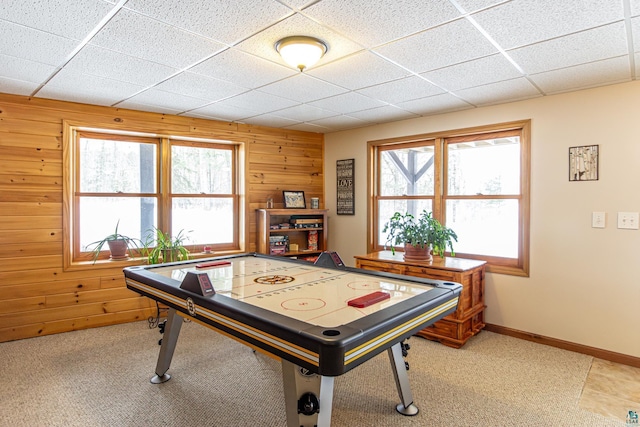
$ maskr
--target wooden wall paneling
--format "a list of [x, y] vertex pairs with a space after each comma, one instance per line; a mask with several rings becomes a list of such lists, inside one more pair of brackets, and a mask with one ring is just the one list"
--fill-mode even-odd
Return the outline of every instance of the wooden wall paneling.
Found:
[[79, 317], [50, 322], [34, 323], [19, 326], [4, 328], [0, 328], [0, 342], [38, 336], [65, 332], [93, 327], [105, 326], [114, 324], [145, 320], [150, 316], [154, 314], [155, 308], [149, 308], [144, 310], [130, 310], [114, 313], [109, 313], [92, 316]]
[[46, 296], [37, 296], [33, 297], [14, 299], [0, 301], [0, 314], [6, 314], [30, 311], [39, 309], [45, 307]]
[[8, 147], [24, 149], [57, 150], [61, 152], [62, 144], [62, 140], [60, 135], [53, 136], [47, 135], [40, 135], [18, 134], [6, 133], [0, 132], [0, 147]]
[[122, 274], [122, 264], [111, 268], [88, 268], [84, 270], [64, 271], [62, 262], [63, 214], [62, 190], [63, 178], [62, 138], [63, 122], [159, 134], [228, 140], [244, 144], [245, 167], [244, 173], [246, 234], [243, 243], [246, 250], [254, 251], [256, 246], [255, 209], [265, 207], [267, 197], [281, 198], [283, 189], [304, 190], [307, 197], [324, 197], [323, 161], [324, 139], [320, 134], [193, 118], [0, 94], [0, 244], [5, 245], [0, 251], [0, 342], [4, 341], [126, 322], [145, 320], [155, 313], [155, 303], [127, 290]]
[[55, 255], [48, 255], [44, 256], [4, 258], [0, 259], [0, 272], [21, 271], [30, 270], [34, 271], [39, 269], [54, 268], [62, 264], [62, 254], [57, 254]]
[[62, 152], [58, 149], [54, 149], [42, 148], [38, 146], [34, 147], [28, 147], [17, 145], [11, 145], [8, 144], [4, 145], [0, 145], [0, 158], [3, 162], [8, 161], [18, 161], [31, 158], [38, 159], [42, 162], [58, 163], [62, 163]]
[[37, 242], [33, 243], [23, 242], [15, 244], [8, 244], [0, 245], [0, 258], [6, 258], [19, 256], [22, 257], [49, 255], [59, 255], [62, 250], [62, 242], [57, 243], [45, 243]]
[[116, 287], [120, 287], [125, 288], [126, 284], [122, 273], [116, 276], [106, 276], [108, 277], [102, 276], [100, 279], [100, 287], [103, 289], [107, 289]]
[[119, 288], [93, 290], [89, 291], [83, 291], [63, 294], [51, 295], [44, 297], [44, 307], [49, 308], [71, 306], [75, 305], [116, 300], [126, 300], [139, 297], [139, 295], [126, 288], [119, 287]]
[[30, 202], [0, 202], [0, 214], [5, 213], [12, 216], [53, 216], [57, 214], [57, 217], [60, 218], [60, 223], [62, 223], [60, 212], [60, 203]]
[[2, 127], [0, 127], [0, 133], [7, 133], [24, 134], [46, 136], [60, 136], [60, 125], [57, 123], [45, 122], [37, 120], [27, 120], [4, 118], [2, 120]]
[[114, 313], [120, 311], [127, 311], [149, 307], [148, 299], [140, 296], [136, 296], [132, 298], [83, 304], [76, 304], [68, 306], [50, 308], [46, 308], [15, 313], [0, 314], [0, 324], [4, 328], [8, 328], [37, 323], [44, 323], [108, 313]]
[[43, 296], [73, 293], [95, 290], [100, 290], [100, 277], [89, 278], [74, 280], [67, 280], [51, 282], [26, 283], [7, 286], [0, 286], [0, 301], [16, 298], [21, 298], [37, 296]]
[[0, 174], [5, 175], [12, 175], [16, 177], [22, 175], [27, 175], [57, 177], [62, 175], [62, 167], [60, 162], [54, 162], [47, 163], [37, 160], [33, 161], [25, 160], [20, 161], [16, 160], [10, 161], [0, 160]]
[[[55, 229], [49, 228], [37, 229], [39, 228], [32, 229], [24, 228], [26, 229], [6, 230], [0, 230], [0, 244], [10, 244], [15, 243], [15, 244], [35, 242], [44, 242], [51, 243], [62, 242], [62, 229]], [[33, 227], [38, 223], [35, 223], [31, 225]], [[2, 267], [0, 265], [0, 271], [2, 271]]]
[[49, 190], [44, 192], [42, 188], [39, 189], [28, 186], [12, 185], [4, 185], [0, 184], [0, 202], [33, 202], [44, 203], [55, 202], [60, 203], [62, 199], [61, 187], [56, 191]]
[[0, 230], [6, 230], [25, 229], [32, 228], [37, 221], [38, 226], [47, 229], [62, 229], [62, 221], [60, 216], [26, 216], [0, 215]]

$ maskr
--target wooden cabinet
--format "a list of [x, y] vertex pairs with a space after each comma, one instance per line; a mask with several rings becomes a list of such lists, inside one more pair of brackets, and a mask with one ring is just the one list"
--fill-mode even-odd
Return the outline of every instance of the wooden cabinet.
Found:
[[[327, 250], [327, 209], [258, 209], [256, 213], [257, 219], [257, 252], [261, 253], [301, 258], [313, 257]], [[277, 241], [286, 241], [284, 247]]]
[[470, 338], [479, 332], [485, 326], [484, 319], [484, 309], [485, 261], [474, 260], [452, 257], [434, 257], [433, 261], [426, 262], [404, 261], [402, 252], [381, 251], [361, 256], [355, 256], [357, 268], [441, 280], [457, 282], [462, 284], [463, 288], [457, 311], [421, 331], [417, 335], [440, 342], [450, 347], [459, 348]]

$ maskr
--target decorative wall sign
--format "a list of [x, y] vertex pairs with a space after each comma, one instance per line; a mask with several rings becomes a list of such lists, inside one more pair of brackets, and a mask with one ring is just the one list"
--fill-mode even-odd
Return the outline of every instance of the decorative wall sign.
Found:
[[337, 178], [337, 215], [355, 215], [354, 180], [354, 171], [355, 159], [346, 159], [344, 160], [337, 160], [336, 164]]
[[569, 181], [585, 181], [598, 180], [599, 156], [599, 145], [592, 145], [590, 146], [578, 146], [569, 148]]

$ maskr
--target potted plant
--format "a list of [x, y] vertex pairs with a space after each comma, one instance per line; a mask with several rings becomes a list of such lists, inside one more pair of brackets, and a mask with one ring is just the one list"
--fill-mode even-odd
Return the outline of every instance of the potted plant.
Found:
[[413, 260], [428, 261], [432, 259], [431, 250], [437, 255], [443, 256], [448, 246], [453, 254], [452, 240], [457, 241], [457, 236], [454, 231], [444, 226], [429, 212], [423, 210], [421, 214], [417, 217], [409, 213], [401, 214], [400, 212], [396, 212], [385, 225], [383, 229], [383, 233], [388, 233], [385, 248], [390, 244], [392, 253], [396, 254], [394, 245], [403, 244], [405, 249], [404, 260]]
[[138, 243], [140, 240], [118, 233], [119, 219], [114, 232], [100, 240], [91, 243], [86, 246], [93, 254], [93, 262], [96, 262], [105, 244], [109, 247], [111, 260], [125, 260], [130, 257], [126, 250], [133, 248], [139, 249]]
[[149, 264], [154, 264], [179, 261], [189, 259], [189, 252], [184, 245], [187, 238], [183, 230], [173, 237], [159, 229], [154, 227], [147, 235], [144, 244], [143, 253], [147, 258]]
[[451, 229], [444, 226], [437, 219], [433, 219], [432, 248], [433, 255], [444, 257], [447, 247], [449, 248], [451, 256], [456, 256], [453, 247], [453, 241], [457, 241], [457, 234]]

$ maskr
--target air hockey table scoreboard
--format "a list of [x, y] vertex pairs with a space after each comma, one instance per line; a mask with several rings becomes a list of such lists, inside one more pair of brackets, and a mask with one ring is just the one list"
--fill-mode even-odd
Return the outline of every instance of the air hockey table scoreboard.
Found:
[[388, 351], [401, 403], [395, 408], [405, 416], [419, 413], [414, 403], [402, 353], [402, 341], [427, 326], [455, 311], [462, 288], [461, 284], [363, 270], [326, 264], [319, 266], [303, 261], [258, 254], [245, 254], [165, 264], [128, 267], [124, 269], [125, 280], [129, 289], [169, 306], [165, 332], [152, 383], [161, 383], [170, 379], [168, 372], [184, 317], [191, 319], [281, 360], [287, 421], [289, 427], [330, 425], [334, 377], [345, 373], [384, 351]]

